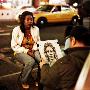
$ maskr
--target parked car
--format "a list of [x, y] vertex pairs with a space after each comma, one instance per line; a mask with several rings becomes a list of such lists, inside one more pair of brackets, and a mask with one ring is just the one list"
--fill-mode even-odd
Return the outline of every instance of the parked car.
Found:
[[45, 4], [47, 5], [42, 5], [39, 7], [37, 9], [34, 13], [34, 18], [35, 24], [40, 25], [38, 26], [45, 25], [47, 23], [63, 22], [68, 22], [72, 21], [72, 23], [76, 23], [77, 22], [79, 17], [78, 13], [76, 9], [68, 5], [54, 4], [56, 5], [50, 4], [52, 5], [49, 4]]
[[15, 19], [18, 20], [18, 16], [24, 12], [24, 11], [28, 11], [32, 12], [36, 11], [36, 7], [35, 9], [34, 7], [27, 4], [27, 5], [18, 6], [16, 9], [16, 12]]

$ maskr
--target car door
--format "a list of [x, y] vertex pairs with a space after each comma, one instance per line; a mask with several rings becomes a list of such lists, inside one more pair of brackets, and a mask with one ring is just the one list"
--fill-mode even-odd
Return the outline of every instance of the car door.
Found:
[[61, 12], [61, 6], [54, 6], [50, 13], [47, 15], [48, 21], [49, 22], [59, 22], [60, 20], [60, 16], [59, 16]]
[[73, 15], [72, 10], [68, 7], [70, 6], [54, 6], [52, 10], [47, 16], [48, 22], [59, 22], [70, 21], [72, 19]]
[[74, 12], [72, 10], [69, 6], [62, 6], [61, 9], [60, 17], [60, 21], [70, 21], [74, 15]]

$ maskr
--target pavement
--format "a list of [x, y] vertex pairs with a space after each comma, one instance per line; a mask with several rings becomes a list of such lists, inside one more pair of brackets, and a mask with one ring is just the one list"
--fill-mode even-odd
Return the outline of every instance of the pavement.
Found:
[[[3, 47], [5, 48], [0, 48], [0, 60], [5, 60], [3, 61], [8, 62], [13, 61], [14, 57], [13, 59], [13, 52], [11, 48], [9, 47]], [[84, 26], [87, 26], [85, 27], [90, 28], [90, 18], [84, 18], [83, 23], [84, 21]], [[5, 29], [1, 30], [0, 31], [0, 35], [10, 35], [10, 32], [7, 30], [3, 30]], [[37, 87], [32, 87], [32, 90], [37, 90]], [[16, 64], [21, 67], [20, 64], [21, 66], [21, 64], [17, 62]], [[6, 33], [3, 33], [4, 32]], [[8, 32], [9, 32], [9, 33], [8, 34]]]
[[0, 48], [0, 61], [2, 59], [3, 61], [5, 57], [6, 57], [11, 60], [12, 56], [13, 56], [13, 52], [11, 48], [7, 47], [8, 48]]

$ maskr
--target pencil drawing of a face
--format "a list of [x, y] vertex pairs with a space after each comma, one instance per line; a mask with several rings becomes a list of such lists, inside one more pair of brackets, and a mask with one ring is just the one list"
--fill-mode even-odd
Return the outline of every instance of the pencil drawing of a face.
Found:
[[55, 47], [50, 43], [45, 43], [44, 46], [44, 50], [45, 56], [48, 61], [51, 61], [55, 59], [56, 61], [57, 59], [57, 57]]

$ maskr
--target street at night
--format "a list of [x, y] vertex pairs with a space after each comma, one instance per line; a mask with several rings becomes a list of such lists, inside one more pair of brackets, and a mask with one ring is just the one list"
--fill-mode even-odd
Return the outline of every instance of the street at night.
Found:
[[[0, 45], [0, 58], [4, 57], [4, 60], [10, 61], [9, 60], [13, 61], [13, 52], [10, 46], [11, 42], [11, 34], [14, 27], [18, 25], [18, 23], [16, 22], [8, 21], [10, 22], [5, 21], [7, 22], [0, 22], [1, 23], [0, 26], [0, 42], [1, 40]], [[40, 36], [42, 41], [47, 40], [49, 40], [58, 39], [58, 43], [62, 46], [64, 45], [64, 33], [66, 26], [65, 24], [59, 24], [59, 23], [55, 25], [48, 25], [44, 27], [40, 28]], [[15, 74], [12, 74], [14, 75], [10, 74], [11, 76], [7, 77], [9, 78], [11, 77], [12, 83], [13, 84], [15, 84], [14, 89], [10, 88], [10, 90], [19, 90], [20, 88], [19, 89], [16, 83], [16, 79], [17, 81], [21, 71], [19, 67], [19, 66], [16, 65], [16, 67], [13, 63], [11, 64], [7, 62], [5, 63], [7, 64], [3, 63], [0, 67], [1, 68], [6, 68], [6, 69], [4, 72], [3, 69], [0, 69], [2, 73], [1, 78], [0, 79], [3, 80], [6, 78], [2, 77], [2, 75], [6, 73], [8, 75], [11, 71]], [[37, 90], [38, 88], [34, 85], [32, 86], [31, 86], [30, 90], [32, 89], [33, 90]], [[9, 73], [8, 70], [11, 68], [12, 68]], [[8, 79], [6, 84], [5, 82], [5, 86], [8, 82], [9, 83]], [[19, 63], [18, 65], [20, 65]], [[10, 87], [9, 85], [8, 87]], [[0, 90], [2, 90], [1, 88]]]
[[[8, 21], [10, 22], [5, 21], [7, 22], [0, 22], [0, 58], [5, 57], [4, 59], [8, 61], [9, 60], [13, 60], [13, 52], [10, 46], [11, 44], [11, 36], [13, 28], [18, 25], [18, 23], [13, 21]], [[58, 23], [54, 24], [50, 24], [44, 27], [40, 28], [40, 36], [42, 41], [47, 40], [53, 40], [58, 39], [58, 42], [61, 47], [65, 46], [64, 45], [64, 41], [65, 41], [64, 37], [64, 33], [66, 28], [68, 24], [65, 24]], [[16, 66], [12, 63], [13, 64], [5, 63], [7, 64], [3, 63], [5, 64], [1, 65], [1, 68], [6, 68], [6, 73], [10, 73], [7, 71], [11, 68], [12, 68], [11, 71], [13, 70], [15, 75], [13, 75], [14, 76], [16, 77], [11, 80], [15, 82], [17, 82], [14, 80], [17, 80], [20, 74], [21, 70], [19, 67], [20, 66]], [[10, 90], [19, 90], [19, 89], [22, 90], [19, 88], [18, 88], [17, 83], [14, 87], [14, 89], [10, 88]], [[34, 85], [32, 86], [31, 86], [30, 90], [37, 90], [38, 88]], [[86, 23], [84, 23], [88, 28], [87, 20]], [[2, 73], [3, 73], [3, 69], [0, 69]], [[10, 66], [8, 67], [6, 67], [6, 64]], [[0, 79], [3, 80], [1, 77]], [[9, 83], [8, 79], [7, 82]], [[9, 77], [7, 78], [10, 78], [10, 75]], [[11, 78], [12, 76], [11, 74]], [[1, 88], [0, 90], [2, 90]]]
[[[74, 82], [76, 80], [77, 76], [76, 74], [79, 73], [82, 63], [86, 60], [82, 61], [75, 60], [78, 59], [82, 59], [76, 53], [75, 59], [74, 58], [74, 54], [67, 55], [63, 52], [62, 54], [62, 50], [65, 44], [66, 47], [65, 39], [66, 40], [68, 39], [66, 38], [65, 37], [65, 29], [66, 31], [68, 25], [79, 26], [83, 26], [82, 25], [90, 29], [90, 1], [88, 0], [0, 0], [0, 90], [48, 90], [45, 88], [42, 89], [42, 85], [46, 85], [46, 87], [50, 90], [63, 90], [67, 90], [68, 86], [66, 84], [70, 85], [71, 84], [72, 84], [68, 90], [90, 90], [89, 84], [90, 82], [90, 54], [87, 58], [83, 68], [85, 69], [79, 74], [78, 75], [80, 76], [76, 84], [76, 86]], [[51, 50], [55, 51], [56, 55], [47, 56], [48, 58], [51, 57], [49, 61], [45, 55], [45, 48], [44, 46], [42, 51], [42, 48], [40, 53], [40, 48], [46, 44], [46, 42], [42, 45], [38, 43], [39, 37], [39, 35], [33, 36], [35, 32], [32, 34], [34, 27], [30, 27], [32, 23], [33, 20], [35, 22], [33, 22], [37, 27], [38, 25], [39, 29], [39, 32], [41, 41], [47, 41], [50, 46], [49, 40], [50, 41], [52, 42], [52, 40], [57, 41], [58, 39], [58, 45], [56, 45], [54, 41], [54, 46]], [[27, 86], [23, 88], [23, 85], [20, 80], [23, 76], [23, 71], [27, 70], [28, 75], [25, 74], [25, 71], [24, 75], [28, 76], [28, 77], [27, 81], [29, 86], [27, 89]], [[76, 40], [71, 40], [72, 36], [71, 36], [69, 41], [70, 45], [75, 41], [75, 45], [77, 46], [72, 45], [70, 49], [72, 49], [72, 47], [77, 47], [82, 44], [85, 45], [85, 44], [76, 39], [74, 35], [73, 38]], [[20, 62], [19, 61], [15, 56], [16, 54], [24, 54], [18, 59], [23, 59], [24, 63], [24, 64]], [[46, 66], [47, 69], [41, 74], [43, 67], [42, 69], [40, 68], [45, 64], [49, 64], [49, 70]], [[35, 56], [35, 54], [36, 50], [37, 51], [39, 51], [40, 57], [38, 63]], [[13, 29], [17, 26], [21, 26], [18, 29], [18, 34], [17, 32], [17, 28], [15, 34], [12, 34]], [[31, 61], [32, 59], [32, 62], [34, 58], [35, 63], [32, 68], [30, 66], [31, 62], [28, 63], [29, 59]], [[45, 76], [44, 80], [42, 81], [46, 81], [46, 84], [40, 83], [41, 77], [41, 76]], [[27, 17], [22, 14], [25, 11], [30, 11], [29, 13], [33, 14], [31, 15], [27, 14]], [[65, 55], [65, 57], [67, 57], [68, 56], [72, 58], [66, 58], [65, 62], [63, 61], [65, 59], [59, 59]], [[51, 62], [55, 61], [53, 64], [54, 69], [53, 71], [49, 63], [53, 63]], [[33, 48], [35, 43], [36, 45], [37, 43], [37, 50], [36, 49], [34, 50]], [[86, 51], [83, 55], [81, 50], [81, 55], [85, 58]], [[44, 51], [43, 55], [46, 57], [44, 58], [43, 59], [41, 54]], [[47, 49], [47, 52], [50, 52], [50, 47], [49, 45], [49, 49]], [[60, 52], [62, 56], [58, 58], [58, 54], [60, 54]], [[60, 61], [58, 60], [62, 60], [57, 64], [56, 60]], [[11, 43], [11, 39], [13, 38], [12, 42], [14, 43], [12, 45]], [[47, 84], [47, 81], [49, 82], [50, 80], [53, 82], [51, 82]], [[54, 89], [54, 82], [55, 84], [56, 85]], [[36, 26], [35, 30], [38, 30]], [[21, 50], [21, 53], [20, 52], [18, 53], [19, 50]], [[23, 56], [25, 55], [29, 56], [27, 57]], [[42, 63], [45, 58], [44, 64], [43, 63]], [[47, 80], [46, 77], [50, 77]], [[39, 55], [36, 54], [37, 58]], [[65, 64], [66, 68], [63, 66]], [[61, 68], [63, 70], [59, 71]], [[44, 73], [48, 75], [43, 75]], [[70, 28], [69, 29], [67, 33], [69, 32]], [[21, 41], [21, 44], [18, 42]], [[40, 62], [41, 63], [43, 64], [41, 66]], [[79, 65], [79, 71], [78, 68], [77, 68]], [[56, 84], [55, 82], [59, 81]], [[36, 39], [37, 37], [37, 41], [35, 41]], [[16, 51], [13, 49], [17, 49]], [[57, 66], [57, 67], [56, 69], [55, 66]], [[60, 65], [62, 68], [59, 67]], [[50, 84], [51, 86], [47, 85]], [[21, 35], [22, 39], [20, 37]], [[34, 57], [33, 58], [33, 59], [30, 58]], [[67, 71], [68, 69], [69, 73]], [[66, 87], [63, 86], [66, 85]], [[31, 52], [34, 51], [33, 53]], [[70, 52], [65, 52], [68, 53]], [[30, 54], [32, 53], [33, 55]], [[57, 68], [58, 68], [58, 72], [57, 69]], [[88, 67], [88, 72], [87, 70]], [[63, 71], [64, 68], [64, 73]], [[74, 70], [69, 70], [72, 69]], [[58, 86], [61, 85], [60, 87]]]
[[[64, 32], [67, 25], [59, 23], [55, 24], [57, 25], [52, 24], [54, 25], [48, 25], [44, 27], [40, 28], [40, 36], [42, 41], [45, 40], [49, 40], [58, 39], [60, 45], [64, 45]], [[1, 36], [0, 41], [2, 41], [2, 43], [0, 43], [0, 47], [10, 47], [11, 33], [13, 29], [17, 24], [17, 22], [1, 22], [0, 27], [0, 38]]]

